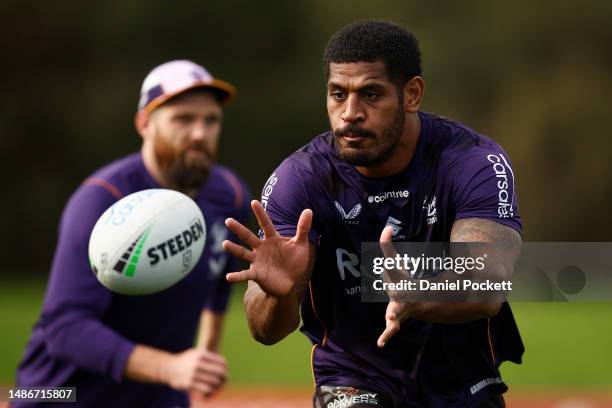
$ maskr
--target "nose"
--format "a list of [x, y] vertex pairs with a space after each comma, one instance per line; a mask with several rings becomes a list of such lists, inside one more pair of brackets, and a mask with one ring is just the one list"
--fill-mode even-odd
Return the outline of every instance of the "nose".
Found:
[[365, 120], [365, 113], [359, 100], [358, 96], [353, 94], [354, 95], [349, 95], [344, 104], [344, 110], [341, 115], [341, 119], [345, 122], [352, 123]]
[[195, 122], [192, 127], [190, 133], [190, 138], [194, 141], [201, 141], [205, 139], [206, 139], [208, 132], [208, 127], [204, 121], [195, 121]]

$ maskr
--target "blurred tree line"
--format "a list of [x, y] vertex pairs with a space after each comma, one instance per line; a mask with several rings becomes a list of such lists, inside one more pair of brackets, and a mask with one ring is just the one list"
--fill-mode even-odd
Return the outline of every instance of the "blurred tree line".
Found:
[[15, 274], [46, 273], [52, 257], [60, 214], [69, 195], [90, 172], [111, 160], [139, 148], [140, 141], [132, 126], [141, 82], [153, 66], [170, 59], [187, 58], [199, 62], [217, 76], [238, 86], [238, 98], [227, 110], [219, 160], [241, 172], [256, 196], [271, 171], [284, 157], [327, 128], [321, 55], [329, 36], [346, 23], [360, 18], [381, 18], [396, 21], [414, 32], [421, 42], [427, 88], [423, 109], [452, 117], [497, 140], [507, 150], [514, 164], [527, 241], [609, 241], [610, 214], [605, 210], [612, 199], [612, 142], [607, 133], [612, 85], [612, 2], [588, 0], [563, 2], [419, 1], [268, 1], [166, 1], [22, 2], [7, 0], [0, 5], [2, 47], [0, 117], [1, 180], [2, 272]]

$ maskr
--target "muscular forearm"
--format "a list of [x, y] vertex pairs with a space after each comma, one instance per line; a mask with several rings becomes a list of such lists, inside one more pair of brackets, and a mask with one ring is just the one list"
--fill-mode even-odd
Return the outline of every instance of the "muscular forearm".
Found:
[[276, 343], [298, 328], [300, 322], [299, 309], [299, 300], [297, 295], [293, 291], [291, 294], [281, 298], [269, 295], [262, 291], [257, 284], [253, 282], [249, 282], [249, 286], [244, 296], [244, 304], [248, 322], [251, 333], [255, 340], [266, 345], [271, 345]]
[[414, 303], [410, 303], [408, 313], [409, 317], [419, 320], [436, 323], [449, 324], [455, 324], [467, 322], [495, 316], [500, 310], [502, 303], [493, 302], [489, 303], [482, 303], [470, 302], [464, 303], [442, 302], [418, 302]]
[[153, 383], [164, 384], [168, 384], [168, 368], [172, 359], [172, 354], [168, 352], [143, 345], [136, 345], [129, 357], [125, 368], [124, 375], [125, 378], [133, 381]]

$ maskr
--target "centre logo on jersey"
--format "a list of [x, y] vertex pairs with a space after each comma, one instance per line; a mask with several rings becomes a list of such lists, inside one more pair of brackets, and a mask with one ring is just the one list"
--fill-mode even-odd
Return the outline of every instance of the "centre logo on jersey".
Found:
[[381, 203], [385, 201], [390, 198], [402, 198], [407, 199], [409, 196], [409, 190], [399, 190], [397, 191], [391, 191], [385, 192], [379, 195], [372, 195], [368, 196], [368, 203]]
[[336, 201], [334, 201], [335, 206], [340, 214], [342, 219], [348, 224], [357, 224], [359, 221], [355, 219], [360, 215], [362, 208], [361, 202], [356, 205], [347, 213], [341, 205]]

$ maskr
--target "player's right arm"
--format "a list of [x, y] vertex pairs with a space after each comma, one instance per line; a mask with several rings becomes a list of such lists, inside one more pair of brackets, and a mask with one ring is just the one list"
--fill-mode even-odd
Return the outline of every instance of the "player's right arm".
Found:
[[236, 256], [250, 263], [249, 269], [228, 274], [227, 279], [231, 282], [248, 281], [248, 288], [244, 297], [245, 310], [251, 333], [256, 340], [267, 345], [276, 343], [298, 328], [300, 320], [299, 311], [301, 298], [310, 278], [315, 253], [314, 246], [310, 243], [308, 238], [312, 222], [312, 211], [308, 209], [303, 210], [298, 220], [295, 235], [291, 238], [281, 236], [272, 223], [270, 218], [259, 201], [252, 201], [252, 209], [265, 236], [261, 241], [255, 234], [234, 219], [227, 219], [227, 226], [251, 249], [228, 241], [224, 241], [224, 249]]
[[270, 177], [263, 188], [262, 202], [252, 201], [251, 206], [263, 234], [261, 240], [247, 228], [233, 219], [228, 219], [226, 223], [229, 229], [244, 243], [244, 247], [228, 241], [224, 242], [224, 249], [249, 263], [249, 269], [240, 272], [227, 274], [227, 279], [232, 282], [248, 281], [248, 288], [244, 297], [245, 310], [252, 335], [259, 342], [269, 345], [280, 341], [299, 326], [300, 320], [299, 310], [301, 299], [308, 284], [314, 263], [315, 253], [315, 243], [319, 237], [316, 218], [311, 210], [312, 206], [310, 198], [316, 190], [314, 183], [315, 177], [302, 167], [298, 168], [291, 157], [283, 162]]

